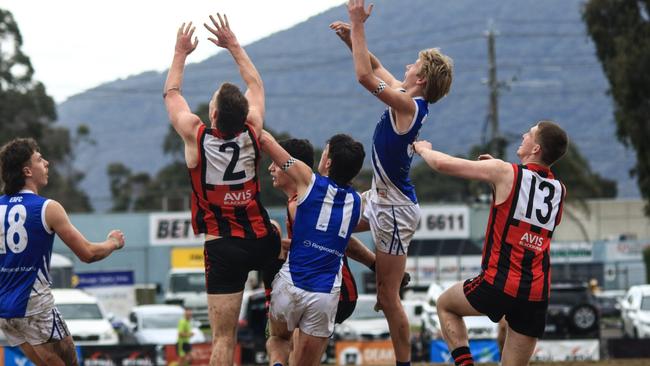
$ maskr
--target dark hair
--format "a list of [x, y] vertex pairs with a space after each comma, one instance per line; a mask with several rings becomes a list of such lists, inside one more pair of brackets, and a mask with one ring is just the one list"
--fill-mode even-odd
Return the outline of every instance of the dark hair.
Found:
[[329, 146], [328, 156], [331, 161], [329, 172], [329, 176], [337, 185], [342, 186], [348, 185], [359, 172], [361, 170], [365, 156], [363, 145], [346, 134], [338, 134], [331, 137], [328, 142]]
[[34, 139], [30, 138], [17, 138], [5, 144], [0, 150], [0, 168], [2, 180], [4, 184], [3, 190], [6, 195], [13, 195], [20, 191], [25, 185], [25, 177], [23, 173], [23, 168], [28, 165], [33, 154], [40, 150], [38, 145]]
[[313, 169], [314, 161], [314, 149], [312, 144], [308, 140], [304, 139], [299, 139], [291, 138], [279, 142], [280, 146], [286, 150], [291, 156], [301, 161]]
[[226, 82], [221, 85], [216, 100], [216, 105], [218, 113], [216, 124], [219, 131], [226, 135], [234, 135], [244, 130], [245, 124], [249, 110], [248, 100], [236, 85]]
[[541, 158], [544, 163], [550, 166], [562, 157], [566, 153], [568, 144], [568, 137], [565, 131], [557, 124], [551, 121], [541, 121], [537, 124], [536, 141], [541, 146]]

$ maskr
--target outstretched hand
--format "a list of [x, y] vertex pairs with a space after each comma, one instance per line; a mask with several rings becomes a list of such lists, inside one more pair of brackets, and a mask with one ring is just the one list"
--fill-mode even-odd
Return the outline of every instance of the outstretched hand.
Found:
[[198, 38], [194, 36], [194, 41], [192, 41], [192, 37], [194, 33], [195, 28], [190, 21], [188, 24], [184, 23], [180, 27], [177, 32], [177, 38], [175, 47], [175, 51], [183, 54], [188, 55], [193, 52], [196, 48], [198, 44]]
[[230, 28], [227, 16], [224, 13], [223, 18], [220, 13], [217, 13], [218, 21], [211, 15], [209, 16], [214, 28], [210, 27], [208, 24], [204, 23], [205, 28], [213, 34], [217, 38], [207, 38], [216, 45], [220, 47], [228, 49], [238, 46], [239, 44], [236, 37]]
[[359, 22], [364, 23], [371, 14], [374, 4], [371, 3], [366, 10], [364, 0], [349, 0], [347, 5], [349, 16], [351, 22]]
[[342, 21], [335, 21], [329, 25], [329, 28], [335, 31], [336, 35], [344, 42], [347, 44], [351, 44], [351, 27], [349, 23], [346, 23]]

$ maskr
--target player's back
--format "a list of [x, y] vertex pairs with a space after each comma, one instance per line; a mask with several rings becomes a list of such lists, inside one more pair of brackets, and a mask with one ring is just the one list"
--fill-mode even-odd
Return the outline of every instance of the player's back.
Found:
[[341, 187], [328, 178], [313, 173], [311, 185], [304, 197], [299, 198], [293, 227], [292, 240], [289, 256], [281, 271], [281, 275], [296, 286], [308, 291], [330, 293], [338, 290], [341, 285], [341, 264], [350, 236], [359, 221], [361, 213], [361, 198], [351, 186]]
[[2, 224], [0, 228], [0, 317], [5, 318], [23, 317], [33, 315], [48, 309], [53, 305], [54, 301], [49, 289], [50, 283], [49, 270], [54, 234], [45, 224], [45, 209], [50, 201], [29, 191], [22, 191], [14, 195], [6, 195], [0, 196], [0, 220]]

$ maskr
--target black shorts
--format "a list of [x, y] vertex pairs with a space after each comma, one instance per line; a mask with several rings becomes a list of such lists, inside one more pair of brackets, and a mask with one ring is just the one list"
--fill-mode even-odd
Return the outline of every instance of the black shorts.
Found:
[[489, 317], [492, 321], [496, 323], [504, 316], [511, 328], [517, 332], [532, 337], [541, 338], [544, 332], [546, 320], [546, 314], [548, 305], [548, 301], [529, 301], [511, 297], [484, 280], [482, 275], [478, 275], [480, 276], [464, 281], [463, 290], [468, 301], [475, 309]]
[[357, 301], [339, 301], [337, 310], [335, 318], [335, 324], [339, 324], [348, 319], [353, 312], [356, 306]]
[[181, 343], [177, 343], [177, 351], [180, 356], [184, 356], [189, 354], [191, 353], [192, 345], [188, 342], [187, 342], [180, 344]]
[[261, 272], [265, 288], [270, 288], [274, 277], [280, 269], [283, 263], [278, 257], [280, 250], [280, 239], [276, 231], [271, 231], [267, 236], [259, 239], [225, 238], [214, 239], [205, 243], [204, 248], [207, 294], [228, 294], [243, 291], [250, 270], [257, 270]]

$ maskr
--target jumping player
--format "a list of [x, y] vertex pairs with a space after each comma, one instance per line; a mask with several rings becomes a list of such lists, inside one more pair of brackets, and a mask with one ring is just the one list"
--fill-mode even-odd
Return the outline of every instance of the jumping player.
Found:
[[473, 161], [453, 157], [431, 149], [431, 144], [426, 141], [419, 141], [414, 144], [414, 149], [432, 169], [442, 173], [463, 178], [480, 180], [491, 184], [493, 188], [493, 201], [484, 246], [481, 273], [475, 278], [453, 285], [440, 296], [437, 305], [443, 336], [457, 365], [474, 365], [468, 346], [468, 335], [462, 317], [485, 314], [495, 323], [505, 316], [507, 329], [501, 362], [505, 366], [527, 365], [534, 350], [537, 339], [543, 335], [550, 288], [550, 245], [552, 234], [560, 222], [562, 214], [562, 204], [566, 194], [565, 187], [551, 172], [550, 167], [565, 154], [568, 143], [567, 133], [558, 125], [550, 121], [541, 121], [524, 134], [522, 142], [517, 151], [521, 164], [517, 165], [484, 155]]
[[314, 174], [308, 165], [293, 157], [265, 131], [262, 141], [263, 150], [269, 154], [276, 165], [294, 182], [297, 196], [295, 215], [290, 214], [289, 219], [293, 219], [291, 244], [288, 257], [273, 284], [270, 313], [271, 329], [270, 345], [279, 351], [272, 364], [286, 365], [288, 360], [289, 340], [294, 329], [299, 328], [298, 342], [294, 345], [295, 363], [299, 365], [318, 365], [328, 338], [333, 331], [340, 294], [343, 259], [351, 234], [361, 218], [361, 198], [349, 184], [360, 170], [365, 156], [362, 145], [348, 136], [340, 134], [332, 137], [323, 152], [318, 168], [319, 174]]
[[370, 16], [372, 5], [366, 10], [363, 0], [349, 0], [348, 5], [350, 24], [335, 22], [329, 25], [352, 50], [356, 77], [362, 86], [388, 106], [375, 128], [373, 139], [372, 154], [373, 177], [371, 190], [363, 194], [365, 202], [363, 216], [369, 223], [376, 249], [376, 266], [378, 301], [386, 316], [388, 323], [398, 366], [410, 365], [411, 351], [408, 319], [402, 307], [399, 295], [400, 284], [404, 272], [408, 247], [420, 218], [420, 211], [414, 188], [409, 179], [409, 173], [413, 152], [411, 147], [428, 113], [428, 104], [436, 102], [448, 93], [452, 82], [452, 60], [435, 48], [421, 51], [415, 63], [407, 65], [403, 81], [398, 80], [384, 68], [377, 58], [368, 51], [365, 35], [364, 22]]
[[47, 185], [49, 162], [41, 155], [37, 143], [31, 138], [18, 138], [7, 143], [0, 149], [0, 168], [4, 194], [0, 198], [0, 328], [5, 333], [9, 346], [18, 346], [33, 363], [39, 366], [78, 366], [74, 343], [63, 318], [55, 306], [53, 296], [50, 290], [50, 280], [49, 271], [54, 237], [55, 233], [82, 262], [89, 263], [103, 259], [124, 246], [124, 234], [118, 230], [109, 231], [106, 241], [99, 243], [91, 243], [72, 225], [63, 206], [56, 201], [39, 196], [38, 192]]
[[209, 40], [230, 52], [248, 89], [244, 94], [234, 84], [222, 83], [209, 102], [210, 128], [206, 127], [197, 115], [193, 114], [181, 93], [181, 88], [186, 57], [198, 46], [198, 39], [192, 39], [195, 28], [184, 24], [178, 30], [173, 61], [166, 80], [163, 96], [173, 126], [184, 142], [186, 163], [190, 172], [192, 189], [192, 224], [195, 234], [205, 233], [205, 264], [209, 314], [213, 337], [211, 365], [232, 365], [236, 339], [236, 331], [244, 287], [249, 270], [262, 270], [265, 285], [269, 286], [281, 263], [277, 259], [280, 249], [279, 238], [260, 199], [257, 169], [260, 155], [258, 137], [262, 130], [265, 108], [264, 87], [259, 73], [231, 30], [226, 16], [217, 15], [218, 21], [210, 15], [212, 26], [203, 24], [215, 36]]

